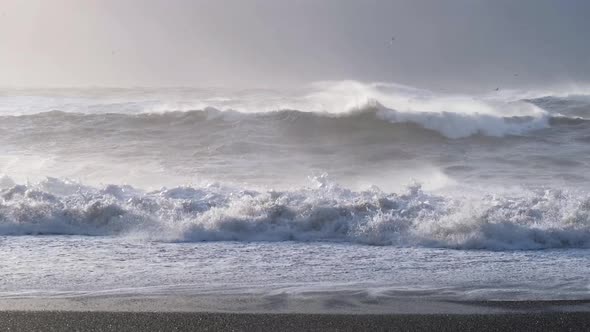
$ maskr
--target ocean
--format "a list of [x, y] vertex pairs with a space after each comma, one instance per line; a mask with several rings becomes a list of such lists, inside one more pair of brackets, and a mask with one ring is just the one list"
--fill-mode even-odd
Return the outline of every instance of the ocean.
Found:
[[[469, 301], [502, 300], [588, 300], [590, 285], [590, 90], [536, 91], [502, 90], [470, 95], [431, 91], [396, 84], [324, 81], [292, 89], [152, 88], [120, 89], [2, 89], [0, 97], [0, 298], [63, 298], [118, 295], [149, 297], [166, 295], [255, 296], [269, 299], [329, 297], [324, 304], [337, 309], [353, 297], [357, 306], [369, 306], [378, 299], [427, 299]], [[344, 294], [338, 302], [329, 294]]]

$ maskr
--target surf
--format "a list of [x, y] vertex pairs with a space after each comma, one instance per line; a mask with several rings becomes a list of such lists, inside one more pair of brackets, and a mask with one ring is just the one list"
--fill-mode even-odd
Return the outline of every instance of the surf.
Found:
[[292, 241], [301, 242], [332, 242], [382, 246], [470, 249], [515, 250], [559, 248], [590, 248], [590, 196], [584, 193], [575, 193], [553, 189], [521, 192], [511, 195], [492, 192], [477, 196], [457, 196], [425, 192], [417, 183], [400, 192], [384, 192], [376, 187], [361, 191], [354, 191], [322, 178], [315, 178], [311, 186], [284, 191], [267, 190], [263, 191], [214, 184], [204, 187], [183, 186], [147, 192], [126, 185], [113, 185], [94, 187], [52, 178], [35, 184], [18, 185], [4, 177], [0, 194], [0, 235], [7, 236], [31, 235], [69, 235], [130, 237], [169, 242], [253, 241], [274, 242]]

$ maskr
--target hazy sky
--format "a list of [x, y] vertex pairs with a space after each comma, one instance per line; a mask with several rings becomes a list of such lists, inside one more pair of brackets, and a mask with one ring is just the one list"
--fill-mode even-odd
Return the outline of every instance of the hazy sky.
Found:
[[365, 81], [392, 81], [423, 87], [461, 89], [475, 87], [512, 86], [590, 80], [590, 1], [582, 0], [388, 0], [112, 0], [0, 0], [0, 86], [239, 86], [268, 87], [320, 80], [355, 79]]

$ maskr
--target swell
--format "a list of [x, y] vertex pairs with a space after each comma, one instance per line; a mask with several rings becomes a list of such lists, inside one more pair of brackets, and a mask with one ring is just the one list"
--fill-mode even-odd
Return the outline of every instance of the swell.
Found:
[[504, 250], [509, 249], [590, 248], [590, 199], [588, 195], [557, 190], [523, 191], [518, 194], [491, 193], [480, 196], [455, 197], [425, 192], [417, 184], [400, 193], [386, 193], [375, 187], [365, 191], [353, 191], [329, 182], [325, 177], [318, 177], [307, 187], [285, 191], [261, 191], [212, 185], [204, 187], [179, 187], [146, 192], [125, 185], [113, 185], [97, 188], [51, 178], [34, 185], [17, 185], [7, 177], [0, 182], [0, 234], [5, 236], [51, 234], [106, 236], [132, 236], [164, 241], [325, 241], [374, 245]]

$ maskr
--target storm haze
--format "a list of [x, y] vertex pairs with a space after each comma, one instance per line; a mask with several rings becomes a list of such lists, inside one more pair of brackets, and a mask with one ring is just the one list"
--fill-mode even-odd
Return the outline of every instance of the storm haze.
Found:
[[221, 1], [57, 0], [49, 1], [19, 0], [0, 0], [0, 86], [11, 87], [107, 86], [118, 87], [149, 86], [178, 86], [201, 87], [213, 86], [260, 87], [288, 86], [315, 81], [347, 79], [370, 82], [395, 82], [432, 89], [449, 90], [493, 89], [498, 86], [511, 88], [587, 82], [590, 75], [590, 49], [586, 35], [590, 28], [590, 3], [580, 0], [558, 1], [469, 1], [465, 0], [377, 1], [326, 0], [270, 1]]

